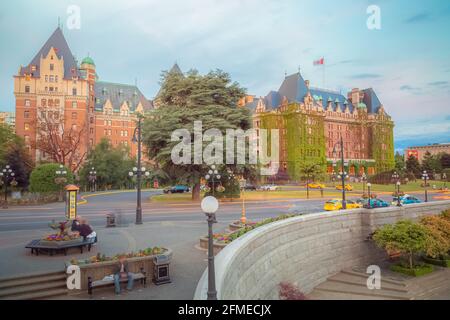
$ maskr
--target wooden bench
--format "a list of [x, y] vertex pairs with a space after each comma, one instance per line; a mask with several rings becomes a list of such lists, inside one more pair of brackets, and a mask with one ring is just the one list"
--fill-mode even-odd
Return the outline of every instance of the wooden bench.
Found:
[[[92, 277], [88, 277], [88, 294], [92, 297], [94, 288], [105, 287], [105, 286], [114, 285], [114, 281], [113, 279], [107, 280], [98, 280], [94, 281], [93, 282]], [[146, 273], [143, 268], [141, 268], [139, 273], [132, 273], [133, 277], [133, 281], [139, 280], [140, 283], [145, 289], [147, 281]], [[128, 282], [128, 279], [124, 278], [122, 278], [118, 281], [121, 283]]]
[[24, 247], [31, 250], [31, 254], [39, 255], [39, 250], [47, 251], [50, 256], [53, 256], [53, 254], [61, 251], [64, 252], [64, 255], [68, 255], [67, 254], [68, 249], [79, 247], [82, 254], [85, 246], [87, 246], [90, 252], [92, 245], [97, 242], [97, 237], [89, 239], [86, 239], [81, 242], [75, 243], [71, 243], [66, 245], [54, 246], [42, 244], [40, 239], [33, 240]]

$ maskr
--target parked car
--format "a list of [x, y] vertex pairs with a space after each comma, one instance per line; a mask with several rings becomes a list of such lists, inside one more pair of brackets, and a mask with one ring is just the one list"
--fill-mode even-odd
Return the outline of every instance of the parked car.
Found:
[[[343, 209], [342, 200], [340, 199], [331, 199], [333, 200], [328, 200], [324, 205], [324, 210], [329, 211], [334, 211]], [[346, 200], [346, 208], [349, 209], [361, 208], [362, 206], [362, 204], [356, 202], [351, 200]]]
[[[422, 201], [415, 197], [410, 195], [405, 195], [401, 197], [400, 198], [400, 203], [403, 205], [405, 205], [417, 203], [421, 203]], [[396, 196], [395, 198], [394, 196], [392, 203], [392, 205], [396, 205], [398, 201]]]
[[362, 199], [364, 200], [363, 205], [366, 208], [376, 208], [385, 207], [389, 207], [390, 205], [389, 203], [381, 199], [375, 198], [370, 199], [370, 203], [369, 203], [368, 199]]
[[176, 193], [181, 193], [190, 192], [190, 188], [187, 186], [181, 185], [177, 185], [175, 186], [169, 187], [164, 189], [163, 192], [167, 194]]
[[[353, 188], [350, 184], [346, 184], [345, 186], [345, 190], [348, 191], [352, 191], [353, 189]], [[340, 184], [338, 185], [336, 185], [336, 189], [338, 190], [342, 190], [342, 185]]]
[[314, 189], [324, 189], [325, 187], [325, 185], [320, 183], [309, 183], [308, 186], [309, 188]]
[[245, 191], [256, 191], [257, 189], [255, 185], [251, 184], [246, 184], [244, 188]]
[[261, 190], [266, 191], [275, 191], [279, 189], [279, 186], [272, 184], [268, 184], [266, 185], [262, 185], [260, 188]]

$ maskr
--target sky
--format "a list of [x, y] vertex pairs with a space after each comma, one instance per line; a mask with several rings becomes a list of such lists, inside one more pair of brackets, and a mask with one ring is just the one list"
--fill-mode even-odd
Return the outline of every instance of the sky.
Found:
[[[217, 68], [227, 72], [251, 94], [261, 96], [278, 89], [285, 75], [301, 71], [303, 77], [310, 80], [311, 86], [324, 87], [345, 93], [352, 88], [373, 88], [387, 111], [395, 122], [395, 138], [397, 150], [415, 144], [450, 142], [450, 0], [411, 1], [401, 0], [167, 0], [111, 0], [107, 1], [49, 0], [16, 0], [0, 2], [0, 111], [14, 111], [13, 76], [21, 65], [27, 65], [58, 25], [59, 18], [66, 38], [73, 53], [79, 60], [88, 55], [94, 59], [100, 80], [132, 84], [136, 83], [149, 100], [158, 92], [161, 71], [169, 69], [176, 61], [184, 71], [194, 68], [204, 73]], [[380, 29], [369, 29], [366, 22], [373, 14], [366, 11], [371, 4], [378, 6], [380, 14]], [[68, 9], [72, 5], [79, 6], [80, 28], [69, 29], [68, 24], [74, 16]], [[325, 70], [312, 64], [322, 56], [325, 60]]]

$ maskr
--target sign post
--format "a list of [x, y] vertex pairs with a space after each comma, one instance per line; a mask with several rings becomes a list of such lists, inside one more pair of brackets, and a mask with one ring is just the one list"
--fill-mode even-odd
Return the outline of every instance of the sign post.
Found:
[[66, 202], [66, 215], [67, 219], [72, 220], [76, 219], [77, 213], [77, 194], [79, 190], [78, 186], [72, 185], [67, 185], [65, 188], [67, 193]]

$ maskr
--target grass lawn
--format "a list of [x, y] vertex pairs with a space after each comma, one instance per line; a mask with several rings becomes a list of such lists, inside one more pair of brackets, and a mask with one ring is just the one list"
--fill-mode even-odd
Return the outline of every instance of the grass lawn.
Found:
[[[416, 182], [412, 181], [407, 184], [403, 184], [400, 186], [400, 190], [404, 192], [423, 191], [424, 189], [425, 188], [421, 187], [422, 181], [417, 180]], [[377, 192], [375, 191], [384, 192], [394, 192], [395, 188], [394, 184], [384, 185], [376, 184], [372, 184], [371, 189], [372, 191]], [[432, 186], [436, 184], [436, 188], [441, 188], [444, 184], [444, 183], [440, 181], [430, 181], [429, 184], [428, 190], [432, 190]], [[349, 183], [353, 186], [354, 190], [362, 191], [363, 189], [363, 184], [361, 183]], [[366, 193], [367, 191], [367, 185], [366, 187]]]

